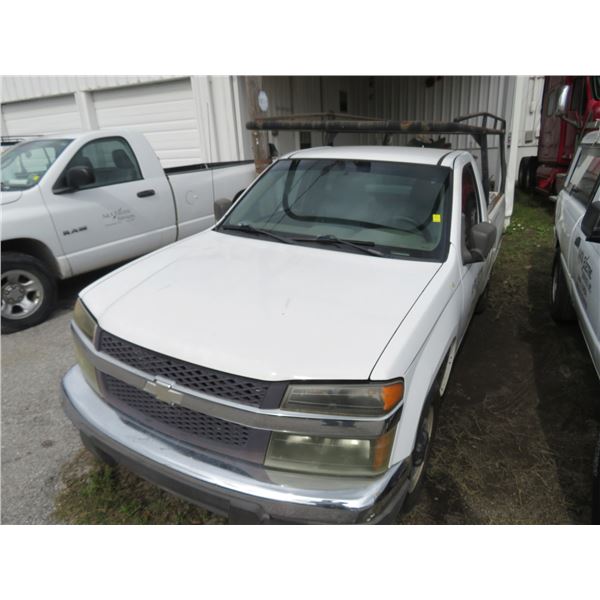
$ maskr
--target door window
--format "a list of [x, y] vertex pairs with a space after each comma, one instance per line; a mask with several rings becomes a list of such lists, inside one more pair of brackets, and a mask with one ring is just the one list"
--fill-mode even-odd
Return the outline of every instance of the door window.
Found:
[[567, 185], [567, 191], [586, 206], [590, 203], [600, 178], [600, 147], [587, 147], [583, 146]]
[[83, 166], [91, 169], [96, 181], [80, 189], [86, 189], [133, 181], [142, 179], [141, 172], [135, 155], [127, 142], [123, 138], [114, 137], [96, 140], [87, 144], [80, 149], [69, 163], [66, 170], [75, 166]]
[[463, 234], [466, 247], [469, 248], [469, 240], [471, 228], [481, 220], [479, 196], [478, 189], [474, 173], [471, 164], [467, 164], [463, 169], [461, 198], [462, 204], [463, 225], [464, 227]]

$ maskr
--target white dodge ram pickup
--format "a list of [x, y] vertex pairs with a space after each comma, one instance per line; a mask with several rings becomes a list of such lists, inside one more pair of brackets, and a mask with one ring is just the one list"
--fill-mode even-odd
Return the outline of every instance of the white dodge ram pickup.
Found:
[[249, 187], [214, 228], [133, 262], [84, 289], [77, 303], [72, 325], [79, 361], [63, 378], [64, 406], [87, 446], [102, 460], [120, 462], [149, 480], [235, 521], [371, 523], [390, 521], [404, 503], [413, 503], [420, 487], [435, 427], [438, 402], [445, 390], [455, 355], [486, 287], [504, 230], [505, 195], [484, 193], [478, 167], [468, 151], [364, 146], [315, 148], [293, 152], [274, 163]]
[[40, 323], [51, 313], [56, 297], [56, 281], [136, 257], [207, 228], [214, 223], [213, 200], [225, 197], [231, 199], [248, 185], [255, 176], [254, 165], [249, 162], [205, 164], [163, 170], [151, 146], [141, 133], [103, 130], [26, 141], [10, 148], [1, 157], [2, 247], [1, 300], [2, 332], [10, 332]]

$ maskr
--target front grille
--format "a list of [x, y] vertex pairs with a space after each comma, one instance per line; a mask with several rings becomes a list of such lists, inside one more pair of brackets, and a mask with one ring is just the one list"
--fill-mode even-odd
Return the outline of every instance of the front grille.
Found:
[[148, 393], [104, 373], [102, 379], [106, 393], [105, 400], [122, 414], [154, 431], [162, 433], [179, 441], [198, 447], [216, 451], [231, 456], [235, 456], [251, 462], [262, 463], [268, 442], [269, 432], [253, 429], [197, 412], [181, 406], [172, 406], [157, 399]]
[[152, 376], [162, 376], [180, 385], [196, 391], [207, 393], [221, 398], [255, 407], [263, 407], [270, 387], [270, 383], [221, 372], [175, 359], [141, 347], [121, 339], [103, 330], [100, 335], [99, 349], [114, 358], [122, 362], [145, 372]]
[[[257, 463], [263, 462], [270, 435], [268, 431], [246, 427], [179, 406], [174, 406], [157, 399], [153, 395], [106, 374], [100, 374], [106, 401], [122, 414], [147, 428], [191, 445]], [[102, 330], [96, 343], [99, 350], [116, 359], [147, 374], [149, 378], [161, 376], [170, 380], [181, 386], [249, 406], [261, 408], [275, 408], [279, 406], [286, 386], [285, 382], [265, 382], [228, 374], [185, 362], [135, 345]]]
[[114, 399], [121, 409], [125, 408], [130, 415], [139, 417], [143, 416], [153, 421], [155, 429], [157, 421], [163, 430], [177, 430], [191, 436], [195, 436], [223, 444], [243, 447], [247, 445], [249, 434], [249, 428], [206, 415], [189, 409], [185, 407], [173, 406], [159, 400], [150, 394], [123, 382], [108, 375], [104, 375], [105, 386], [109, 396]]

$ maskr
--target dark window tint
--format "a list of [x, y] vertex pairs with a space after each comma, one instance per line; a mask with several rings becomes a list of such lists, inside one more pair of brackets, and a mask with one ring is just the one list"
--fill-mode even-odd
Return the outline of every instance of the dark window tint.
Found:
[[579, 114], [584, 114], [586, 106], [585, 81], [584, 77], [577, 77], [574, 81], [570, 107], [572, 111], [576, 112]]
[[91, 168], [95, 177], [95, 182], [85, 187], [90, 188], [138, 180], [142, 179], [140, 169], [134, 154], [127, 142], [121, 138], [105, 138], [91, 142], [80, 149], [70, 162], [67, 169], [74, 166], [83, 166]]
[[568, 192], [583, 203], [587, 205], [591, 200], [600, 178], [600, 147], [587, 147], [583, 146], [574, 169], [568, 183], [567, 188]]

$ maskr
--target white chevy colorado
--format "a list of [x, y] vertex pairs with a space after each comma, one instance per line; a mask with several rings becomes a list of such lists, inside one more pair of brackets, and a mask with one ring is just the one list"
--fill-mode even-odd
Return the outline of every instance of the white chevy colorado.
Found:
[[136, 257], [207, 228], [214, 223], [213, 200], [225, 197], [231, 199], [250, 184], [255, 175], [254, 165], [249, 162], [205, 164], [163, 170], [151, 146], [141, 133], [103, 130], [29, 140], [13, 146], [1, 155], [2, 247], [1, 304], [2, 332], [10, 332], [40, 323], [51, 313], [56, 299], [56, 281]]
[[386, 521], [417, 498], [435, 429], [438, 402], [446, 387], [454, 358], [475, 309], [481, 305], [505, 225], [505, 195], [486, 193], [475, 161], [468, 151], [373, 146], [309, 148], [283, 156], [262, 174], [212, 229], [130, 263], [81, 292], [71, 325], [80, 362], [63, 377], [64, 407], [86, 444], [101, 460], [121, 462], [152, 482], [235, 520], [342, 523]]

